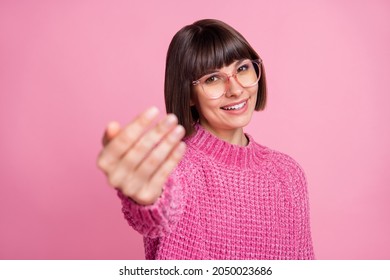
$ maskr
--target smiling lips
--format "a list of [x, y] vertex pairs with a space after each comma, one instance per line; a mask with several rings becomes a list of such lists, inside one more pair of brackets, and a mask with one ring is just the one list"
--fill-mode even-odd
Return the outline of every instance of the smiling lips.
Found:
[[221, 109], [226, 110], [239, 110], [241, 109], [246, 105], [247, 101], [248, 100], [244, 100], [243, 102], [235, 104], [236, 105], [233, 105], [221, 107]]

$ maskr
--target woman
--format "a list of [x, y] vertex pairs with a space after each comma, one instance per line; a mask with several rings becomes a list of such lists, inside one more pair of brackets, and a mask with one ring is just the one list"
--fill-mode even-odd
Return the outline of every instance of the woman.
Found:
[[242, 130], [249, 122], [254, 111], [264, 109], [266, 101], [266, 82], [263, 64], [259, 56], [240, 33], [220, 20], [200, 20], [181, 29], [173, 38], [167, 54], [165, 79], [165, 101], [168, 115], [155, 124], [159, 111], [154, 107], [144, 112], [122, 129], [117, 123], [109, 123], [104, 138], [104, 146], [98, 158], [98, 165], [106, 174], [111, 185], [118, 189], [125, 216], [131, 226], [144, 236], [146, 259], [313, 259], [314, 255], [310, 230], [307, 188], [304, 173], [297, 163], [288, 156], [258, 144]]

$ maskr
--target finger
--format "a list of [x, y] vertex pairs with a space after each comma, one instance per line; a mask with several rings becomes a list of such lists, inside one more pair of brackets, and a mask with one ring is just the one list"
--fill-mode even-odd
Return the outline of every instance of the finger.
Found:
[[177, 165], [185, 154], [186, 146], [185, 142], [180, 142], [170, 154], [166, 161], [160, 167], [153, 175], [150, 181], [150, 185], [163, 185], [172, 171]]
[[145, 132], [150, 124], [151, 124], [158, 115], [158, 111], [157, 107], [152, 107], [147, 110], [138, 116], [123, 129], [106, 145], [101, 154], [101, 162], [104, 166], [108, 166], [120, 160], [127, 150], [134, 145]]
[[176, 126], [178, 121], [176, 116], [172, 114], [168, 114], [167, 116], [154, 127], [142, 136], [141, 138], [133, 147], [122, 159], [121, 166], [125, 167], [127, 170], [136, 168], [151, 152], [162, 139]]
[[[153, 176], [151, 180], [147, 185], [142, 188], [137, 189], [131, 188], [125, 189], [121, 192], [130, 197], [139, 204], [144, 205], [149, 205], [154, 203], [161, 195], [163, 187], [168, 178], [169, 175], [172, 171], [177, 165], [182, 158], [185, 152], [186, 146], [184, 142], [180, 142], [174, 149], [167, 159], [164, 163]], [[139, 178], [133, 178], [133, 182], [139, 181]]]
[[145, 159], [138, 167], [136, 171], [139, 175], [144, 178], [149, 180], [152, 175], [157, 171], [160, 166], [164, 164], [167, 158], [176, 147], [184, 136], [185, 132], [184, 128], [180, 124], [173, 129]]
[[146, 187], [140, 189], [134, 193], [134, 189], [131, 196], [133, 200], [140, 204], [144, 205], [148, 205], [152, 204], [161, 196], [163, 185], [167, 181], [168, 177], [180, 161], [185, 153], [186, 146], [184, 142], [180, 142], [173, 150], [168, 157], [164, 162], [154, 174], [149, 183]]
[[[144, 134], [138, 142], [130, 149], [127, 152], [116, 166], [111, 175], [111, 183], [118, 186], [124, 182], [125, 178], [129, 176], [131, 177], [133, 172], [138, 172], [140, 171], [135, 171], [140, 164], [144, 165], [143, 161], [148, 157], [150, 158], [146, 163], [147, 172], [142, 172], [143, 168], [140, 174], [136, 174], [145, 182], [149, 179], [150, 174], [154, 172], [165, 158], [166, 156], [184, 135], [184, 128], [181, 126], [177, 126], [174, 130], [173, 128], [177, 125], [177, 118], [173, 114], [169, 114], [154, 127]], [[164, 146], [166, 151], [160, 149], [156, 152], [154, 150], [159, 142], [163, 141], [164, 137], [173, 129], [174, 131], [178, 130], [176, 138], [172, 142], [170, 146], [166, 145]], [[151, 158], [148, 155], [153, 154]], [[168, 137], [172, 138], [173, 136]]]
[[103, 146], [105, 146], [119, 133], [121, 128], [119, 123], [114, 121], [113, 121], [109, 123], [105, 132], [102, 140]]

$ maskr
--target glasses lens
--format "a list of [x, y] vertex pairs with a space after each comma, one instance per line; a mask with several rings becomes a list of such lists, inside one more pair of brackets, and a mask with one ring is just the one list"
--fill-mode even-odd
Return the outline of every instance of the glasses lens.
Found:
[[250, 61], [240, 66], [237, 70], [237, 74], [236, 76], [239, 83], [244, 87], [250, 87], [256, 85], [259, 79], [260, 75], [259, 67], [257, 63], [253, 62]]
[[[203, 77], [200, 81], [204, 91], [207, 96], [212, 99], [217, 99], [221, 97], [225, 93], [227, 88], [228, 76], [224, 73], [218, 73], [218, 72]], [[259, 80], [261, 75], [259, 66], [256, 62], [248, 60], [244, 62], [237, 68], [235, 76], [236, 80], [242, 87], [246, 88], [251, 87], [256, 85]]]
[[218, 73], [214, 73], [206, 77], [202, 85], [205, 93], [209, 98], [215, 99], [220, 97], [225, 93], [226, 87], [226, 77], [222, 74]]

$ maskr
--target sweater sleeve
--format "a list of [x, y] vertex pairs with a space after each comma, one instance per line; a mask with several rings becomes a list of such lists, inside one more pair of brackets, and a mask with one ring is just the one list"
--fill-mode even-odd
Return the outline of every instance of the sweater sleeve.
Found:
[[122, 211], [125, 218], [131, 226], [145, 237], [154, 238], [161, 237], [167, 235], [177, 223], [183, 211], [185, 199], [184, 191], [186, 183], [184, 178], [177, 176], [177, 172], [173, 172], [168, 179], [165, 184], [161, 195], [154, 204], [145, 206], [137, 203], [123, 194], [122, 192], [118, 191], [118, 195], [122, 203]]
[[295, 228], [294, 237], [295, 242], [296, 246], [296, 259], [303, 259], [309, 260], [315, 258], [314, 253], [311, 233], [309, 203], [307, 181], [303, 169], [294, 161], [295, 164], [293, 165], [291, 170], [293, 190], [294, 201], [293, 205], [294, 209], [293, 211]]

